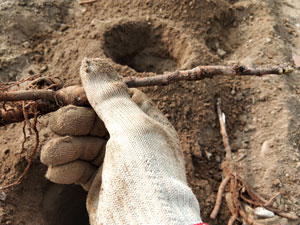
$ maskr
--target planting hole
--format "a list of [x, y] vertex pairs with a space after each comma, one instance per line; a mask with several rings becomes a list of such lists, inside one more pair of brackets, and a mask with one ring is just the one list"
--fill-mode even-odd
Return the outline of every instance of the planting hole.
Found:
[[46, 225], [89, 225], [89, 219], [88, 214], [86, 208], [86, 200], [87, 192], [83, 190], [83, 188], [78, 185], [69, 185], [51, 184], [47, 190], [44, 197], [43, 202], [43, 210], [44, 218], [46, 222]]
[[189, 49], [189, 45], [186, 41], [185, 37], [180, 36], [179, 32], [175, 29], [163, 24], [157, 24], [148, 22], [128, 22], [116, 25], [110, 28], [104, 35], [104, 44], [103, 49], [106, 56], [111, 58], [115, 62], [122, 65], [126, 65], [138, 72], [152, 72], [160, 74], [166, 71], [174, 71], [182, 66], [186, 61], [185, 54]]

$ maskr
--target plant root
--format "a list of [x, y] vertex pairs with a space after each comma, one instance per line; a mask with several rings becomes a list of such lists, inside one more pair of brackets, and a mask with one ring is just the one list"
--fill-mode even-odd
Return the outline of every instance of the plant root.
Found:
[[79, 5], [90, 4], [95, 2], [98, 0], [85, 0], [87, 1], [83, 1], [79, 2]]
[[[25, 101], [33, 100], [37, 103], [40, 114], [45, 114], [56, 110], [60, 107], [66, 105], [71, 104], [79, 106], [88, 106], [89, 104], [82, 86], [73, 86], [62, 88], [64, 85], [62, 81], [58, 78], [38, 77], [34, 76], [14, 84], [0, 85], [0, 101], [4, 102], [3, 107], [6, 102], [10, 102], [12, 106], [7, 109], [4, 106], [0, 111], [0, 126], [15, 122], [19, 122], [25, 120], [21, 109], [12, 105], [12, 102]], [[173, 82], [202, 80], [206, 78], [211, 78], [215, 76], [225, 75], [238, 76], [250, 75], [255, 76], [262, 76], [268, 74], [280, 74], [290, 73], [292, 69], [279, 67], [263, 68], [247, 68], [237, 65], [232, 66], [199, 66], [190, 70], [184, 70], [156, 76], [140, 78], [134, 77], [124, 78], [123, 80], [129, 88], [138, 87], [161, 85], [161, 86], [168, 85]], [[229, 158], [231, 153], [227, 150], [226, 151]], [[29, 119], [34, 115], [28, 115]]]
[[[30, 153], [27, 165], [22, 173], [13, 183], [0, 187], [0, 191], [20, 184], [28, 172], [32, 164], [35, 155], [38, 149], [39, 145], [39, 133], [37, 129], [38, 116], [41, 112], [45, 111], [45, 105], [46, 103], [40, 100], [36, 101], [30, 101], [14, 102], [10, 102], [9, 106], [5, 106], [4, 102], [3, 107], [0, 111], [0, 126], [3, 122], [8, 121], [13, 122], [17, 121], [24, 120], [24, 125], [22, 130], [24, 139], [21, 146], [22, 150], [20, 151], [23, 153], [25, 148], [25, 144], [27, 140], [26, 133], [26, 129], [27, 127], [31, 136], [33, 131], [35, 138], [35, 142], [32, 150]], [[6, 84], [8, 85], [1, 84], [0, 90], [6, 90], [7, 93], [14, 93], [7, 90], [19, 90], [20, 88], [27, 89], [40, 89], [42, 88], [56, 90], [62, 87], [62, 83], [60, 79], [56, 78], [43, 78], [38, 76], [34, 76], [18, 82], [13, 84]], [[57, 105], [51, 104], [50, 108], [54, 109], [55, 107], [57, 110]], [[48, 104], [47, 106], [46, 110], [50, 109]], [[32, 121], [28, 120], [33, 117]]]
[[[31, 152], [30, 157], [28, 161], [27, 165], [24, 170], [22, 174], [18, 177], [16, 181], [10, 184], [0, 187], [0, 190], [3, 190], [17, 185], [21, 183], [23, 179], [28, 172], [30, 168], [33, 161], [33, 159], [37, 150], [39, 146], [39, 133], [36, 126], [37, 125], [38, 111], [38, 110], [35, 104], [30, 105], [33, 109], [34, 118], [32, 123], [30, 123], [30, 127], [33, 131], [35, 136], [35, 143], [32, 151]], [[24, 144], [26, 140], [25, 126], [29, 124], [28, 121], [24, 121], [24, 126], [23, 130], [24, 134], [24, 140], [22, 144], [22, 151], [24, 148]], [[26, 113], [24, 110], [24, 114], [26, 114]]]
[[223, 179], [219, 187], [217, 195], [216, 203], [214, 208], [211, 214], [210, 213], [210, 218], [213, 219], [215, 219], [217, 215], [221, 205], [223, 193], [224, 193], [226, 185], [227, 185], [230, 180], [230, 176], [228, 176], [224, 179]]
[[243, 208], [241, 202], [249, 205], [253, 207], [263, 207], [273, 212], [279, 216], [284, 217], [291, 220], [298, 220], [299, 218], [294, 213], [290, 213], [282, 211], [271, 206], [272, 202], [278, 197], [280, 193], [279, 193], [272, 197], [268, 201], [251, 190], [250, 186], [235, 172], [235, 164], [231, 157], [231, 149], [229, 143], [228, 136], [226, 131], [225, 118], [224, 120], [225, 114], [221, 110], [221, 101], [219, 98], [217, 101], [217, 111], [219, 119], [220, 125], [220, 132], [222, 136], [224, 146], [226, 150], [226, 158], [221, 166], [225, 178], [222, 181], [219, 188], [216, 201], [215, 206], [210, 216], [213, 219], [215, 219], [219, 211], [222, 199], [222, 196], [227, 186], [229, 186], [225, 195], [226, 199], [227, 205], [232, 215], [228, 222], [228, 225], [232, 225], [234, 221], [240, 218], [248, 224], [253, 225], [262, 225], [253, 219], [249, 217]]

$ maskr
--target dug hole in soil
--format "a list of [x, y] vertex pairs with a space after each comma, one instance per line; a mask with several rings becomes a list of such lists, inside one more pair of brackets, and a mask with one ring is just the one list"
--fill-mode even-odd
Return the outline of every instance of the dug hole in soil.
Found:
[[[123, 1], [99, 0], [91, 4], [79, 5], [77, 1], [43, 1], [34, 0], [14, 1], [2, 0], [0, 4], [0, 79], [4, 82], [15, 81], [36, 74], [60, 78], [68, 85], [80, 83], [79, 68], [83, 57], [104, 57], [111, 61], [116, 70], [124, 77], [130, 76], [145, 77], [181, 69], [190, 69], [199, 65], [231, 65], [237, 63], [251, 67], [277, 65], [298, 65], [293, 59], [300, 55], [299, 41], [300, 27], [300, 6], [297, 0], [278, 1], [265, 0], [261, 1], [255, 0], [232, 1], [228, 0], [180, 1]], [[300, 112], [299, 94], [300, 74], [296, 72], [288, 76], [240, 77], [222, 76], [195, 82], [181, 82], [162, 87], [153, 87], [141, 88], [157, 105], [178, 131], [185, 158], [188, 183], [199, 200], [202, 219], [210, 224], [226, 224], [230, 216], [226, 203], [222, 203], [220, 213], [214, 221], [208, 217], [215, 203], [217, 190], [222, 178], [220, 166], [225, 154], [216, 111], [216, 98], [221, 98], [234, 159], [238, 164], [238, 172], [251, 186], [258, 193], [267, 199], [280, 191], [280, 196], [273, 203], [276, 207], [300, 215], [299, 154], [300, 136], [298, 116]], [[0, 193], [0, 223], [10, 225], [79, 225], [89, 224], [85, 204], [86, 192], [79, 186], [54, 184], [44, 178], [46, 167], [41, 164], [37, 154], [30, 170], [21, 184]], [[20, 150], [23, 140], [23, 123], [15, 123], [0, 128], [0, 186], [11, 183], [23, 172], [34, 143], [34, 137], [28, 134], [25, 151]], [[53, 135], [48, 128], [49, 115], [39, 117], [38, 127], [40, 134], [40, 150]], [[299, 222], [276, 217], [272, 220], [260, 220], [264, 224], [298, 224]]]

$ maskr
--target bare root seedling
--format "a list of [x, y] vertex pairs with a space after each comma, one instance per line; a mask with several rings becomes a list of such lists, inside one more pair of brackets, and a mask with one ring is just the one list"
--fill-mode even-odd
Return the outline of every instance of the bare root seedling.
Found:
[[[35, 138], [35, 143], [26, 167], [24, 171], [21, 175], [14, 183], [1, 187], [0, 190], [14, 186], [20, 183], [28, 171], [31, 165], [39, 144], [39, 138], [38, 131], [36, 127], [37, 121], [37, 116], [54, 111], [63, 106], [70, 104], [81, 106], [90, 106], [83, 87], [79, 86], [72, 86], [63, 88], [64, 84], [59, 78], [42, 77], [37, 75], [15, 83], [4, 84], [0, 84], [0, 99], [3, 103], [0, 109], [0, 126], [6, 125], [10, 123], [24, 121], [23, 133], [24, 135], [24, 140], [22, 144], [22, 152], [24, 149], [24, 145], [26, 141], [26, 127], [33, 131]], [[184, 70], [156, 76], [140, 78], [134, 77], [124, 78], [123, 80], [129, 88], [134, 87], [154, 86], [158, 85], [163, 86], [174, 82], [202, 80], [208, 78], [225, 75], [236, 76], [243, 76], [247, 75], [258, 76], [262, 76], [268, 74], [275, 74], [279, 75], [292, 72], [292, 69], [279, 67], [261, 68], [248, 68], [237, 65], [231, 66], [199, 66], [190, 70]], [[237, 196], [238, 187], [246, 186], [238, 177], [233, 175], [229, 167], [223, 170], [227, 171], [225, 180], [220, 187], [216, 207], [212, 216], [215, 218], [219, 210], [224, 190], [228, 182], [234, 179], [236, 184], [233, 189], [234, 196]], [[234, 222], [239, 210], [237, 197], [234, 198], [235, 213], [231, 220]], [[226, 151], [226, 158], [229, 163], [231, 160], [231, 151], [228, 143], [225, 145]], [[226, 130], [224, 122], [221, 132], [223, 132], [223, 139], [224, 143], [228, 142]], [[94, 0], [81, 1], [79, 4], [87, 4], [95, 2]], [[34, 118], [31, 123], [29, 118]]]
[[[65, 88], [61, 88], [64, 86], [61, 80], [54, 78], [40, 77], [34, 80], [30, 79], [30, 90], [21, 90], [17, 91], [9, 89], [14, 87], [5, 88], [0, 86], [0, 101], [7, 102], [13, 102], [35, 100], [41, 115], [43, 114], [57, 110], [59, 107], [70, 104], [81, 106], [87, 106], [89, 103], [86, 97], [83, 87], [77, 86], [72, 86]], [[268, 74], [275, 74], [280, 75], [292, 72], [291, 68], [274, 67], [266, 68], [248, 68], [237, 65], [232, 66], [199, 66], [189, 70], [178, 71], [166, 74], [149, 77], [134, 77], [124, 78], [123, 80], [129, 88], [135, 87], [156, 86], [156, 85], [163, 86], [168, 85], [174, 82], [202, 80], [208, 78], [225, 75], [236, 76], [262, 76]], [[5, 108], [0, 109], [0, 126], [15, 122], [23, 121], [24, 119], [22, 112], [18, 107], [12, 107], [8, 110], [3, 109]], [[31, 117], [34, 115], [29, 115], [27, 116]]]

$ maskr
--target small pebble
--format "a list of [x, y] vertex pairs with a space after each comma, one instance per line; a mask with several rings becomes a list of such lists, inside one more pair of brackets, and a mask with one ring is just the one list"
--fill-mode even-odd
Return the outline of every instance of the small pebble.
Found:
[[246, 127], [244, 131], [247, 132], [255, 131], [256, 129], [257, 128], [253, 125], [248, 125], [250, 126]]
[[30, 47], [30, 43], [27, 41], [25, 42], [21, 45], [25, 48], [29, 48]]
[[224, 50], [219, 48], [217, 51], [217, 53], [220, 57], [224, 57], [226, 55], [226, 51], [224, 51]]
[[5, 201], [7, 196], [5, 192], [1, 191], [0, 192], [0, 200], [4, 202]]
[[47, 71], [48, 70], [48, 66], [46, 65], [47, 66], [43, 66], [40, 71], [43, 72]]
[[62, 32], [67, 31], [65, 30], [69, 29], [69, 26], [65, 24], [62, 24], [59, 30]]
[[284, 206], [285, 211], [289, 211], [289, 207], [286, 203]]
[[257, 207], [256, 209], [255, 207], [254, 214], [257, 216], [261, 218], [271, 218], [275, 216], [275, 214], [273, 212], [266, 209], [262, 207]]
[[208, 159], [209, 161], [212, 155], [212, 153], [205, 151], [206, 155]]
[[279, 181], [281, 180], [277, 179], [273, 181], [273, 185], [276, 186], [282, 183]]
[[287, 177], [289, 177], [289, 174], [287, 173], [284, 175]]
[[261, 150], [261, 156], [264, 157], [269, 153], [271, 152], [271, 144], [270, 140], [266, 140], [262, 145]]
[[266, 43], [271, 43], [272, 39], [271, 41], [271, 38], [265, 38]]

